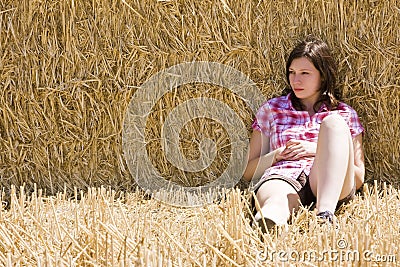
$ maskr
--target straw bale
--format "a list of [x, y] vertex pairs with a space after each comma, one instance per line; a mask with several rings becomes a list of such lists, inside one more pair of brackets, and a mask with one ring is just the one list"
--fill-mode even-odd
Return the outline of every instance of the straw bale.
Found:
[[[34, 184], [52, 194], [63, 189], [73, 193], [73, 187], [110, 186], [117, 190], [130, 190], [136, 185], [127, 168], [122, 152], [123, 119], [130, 100], [137, 88], [158, 71], [182, 62], [213, 61], [225, 64], [245, 73], [257, 84], [266, 98], [278, 95], [286, 85], [284, 79], [284, 63], [288, 52], [298, 39], [308, 34], [318, 35], [329, 43], [338, 59], [341, 85], [344, 90], [345, 100], [357, 110], [366, 129], [364, 144], [366, 156], [367, 180], [379, 179], [399, 186], [400, 126], [400, 6], [397, 0], [381, 1], [192, 1], [112, 1], [22, 0], [18, 1], [1, 1], [0, 6], [0, 82], [1, 86], [0, 101], [0, 168], [1, 184], [8, 192], [12, 184], [19, 186], [26, 184], [26, 190], [31, 190]], [[148, 150], [152, 161], [165, 177], [179, 181], [183, 184], [198, 185], [210, 179], [210, 173], [218, 174], [217, 170], [223, 170], [230, 152], [223, 129], [210, 120], [195, 120], [182, 131], [181, 147], [187, 157], [197, 158], [198, 149], [192, 140], [211, 136], [218, 144], [218, 156], [210, 170], [195, 174], [182, 173], [164, 159], [158, 139], [164, 115], [184, 100], [198, 96], [217, 97], [233, 107], [249, 126], [253, 115], [239, 97], [224, 89], [210, 86], [188, 85], [162, 97], [154, 108], [146, 127], [146, 135], [149, 141]]]

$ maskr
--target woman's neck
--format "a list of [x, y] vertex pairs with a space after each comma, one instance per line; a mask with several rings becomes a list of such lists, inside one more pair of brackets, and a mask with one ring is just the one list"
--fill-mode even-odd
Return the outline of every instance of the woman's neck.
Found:
[[306, 112], [307, 111], [309, 112], [314, 110], [314, 106], [315, 102], [313, 101], [300, 100]]
[[[318, 102], [314, 101], [306, 101], [300, 100], [304, 108], [305, 109], [303, 110], [308, 112], [310, 116], [314, 115], [320, 107], [321, 105], [321, 103], [320, 103], [316, 106], [314, 105]], [[314, 108], [315, 106], [315, 110]]]

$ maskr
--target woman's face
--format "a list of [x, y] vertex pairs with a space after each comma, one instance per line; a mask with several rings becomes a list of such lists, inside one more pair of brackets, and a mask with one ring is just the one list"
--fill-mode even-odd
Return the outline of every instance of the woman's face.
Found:
[[289, 68], [289, 77], [290, 85], [296, 97], [300, 99], [304, 103], [308, 103], [313, 104], [318, 100], [320, 93], [321, 81], [321, 77], [320, 73], [311, 62], [305, 57], [301, 57], [293, 60]]

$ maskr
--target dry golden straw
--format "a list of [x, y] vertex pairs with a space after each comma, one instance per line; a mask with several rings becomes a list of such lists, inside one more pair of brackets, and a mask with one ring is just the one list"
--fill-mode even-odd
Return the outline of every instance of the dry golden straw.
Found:
[[[366, 179], [370, 183], [375, 180], [398, 187], [400, 174], [400, 6], [397, 0], [379, 1], [272, 1], [230, 1], [82, 0], [0, 0], [0, 184], [4, 191], [3, 199], [11, 202], [9, 210], [2, 209], [0, 215], [0, 264], [8, 266], [21, 265], [85, 265], [206, 266], [255, 266], [259, 250], [263, 248], [304, 251], [311, 248], [336, 248], [337, 240], [343, 238], [352, 249], [372, 250], [376, 253], [398, 255], [398, 191], [389, 186], [380, 193], [376, 190], [368, 191], [364, 199], [356, 199], [340, 218], [343, 233], [320, 232], [312, 222], [312, 214], [306, 211], [300, 213], [281, 237], [267, 237], [265, 245], [260, 243], [257, 234], [245, 220], [246, 206], [243, 195], [233, 191], [221, 203], [200, 208], [183, 210], [163, 206], [158, 202], [147, 200], [136, 189], [134, 178], [129, 173], [122, 151], [122, 135], [125, 112], [136, 89], [153, 75], [166, 68], [183, 62], [210, 61], [226, 64], [248, 75], [259, 87], [266, 98], [279, 95], [285, 86], [284, 63], [288, 52], [300, 38], [308, 34], [317, 35], [328, 42], [337, 57], [345, 101], [356, 109], [365, 128]], [[250, 129], [253, 113], [242, 99], [226, 89], [210, 85], [188, 84], [164, 95], [153, 108], [146, 125], [147, 152], [152, 163], [165, 178], [186, 186], [201, 185], [218, 176], [228, 164], [227, 159], [231, 152], [226, 130], [211, 119], [195, 119], [181, 130], [180, 150], [188, 159], [199, 158], [198, 142], [205, 137], [214, 140], [217, 148], [217, 157], [209, 169], [195, 173], [181, 171], [166, 159], [161, 147], [161, 127], [168, 113], [185, 100], [197, 97], [212, 97], [229, 105]], [[68, 200], [74, 193], [79, 200]]]
[[[121, 145], [124, 113], [135, 90], [153, 74], [175, 64], [194, 61], [214, 61], [228, 65], [248, 75], [262, 91], [266, 98], [279, 94], [285, 86], [284, 77], [284, 63], [287, 53], [298, 39], [310, 33], [320, 36], [330, 44], [338, 59], [345, 100], [357, 110], [366, 129], [364, 145], [366, 154], [367, 180], [371, 181], [375, 179], [398, 185], [400, 144], [400, 79], [400, 18], [398, 1], [359, 1], [355, 2], [337, 1], [194, 1], [66, 1], [23, 1], [1, 1], [0, 10], [1, 87], [0, 104], [1, 113], [0, 122], [1, 143], [0, 166], [1, 184], [9, 192], [11, 183], [17, 186], [25, 185], [26, 190], [31, 191], [34, 183], [51, 194], [66, 189], [72, 193], [74, 186], [83, 189], [89, 186], [110, 186], [116, 190], [131, 190], [136, 186], [126, 167]], [[188, 158], [195, 159], [198, 153], [196, 142], [199, 138], [212, 138], [217, 144], [218, 157], [209, 169], [199, 173], [184, 173], [167, 162], [160, 146], [160, 127], [170, 111], [185, 100], [200, 96], [217, 98], [233, 108], [250, 128], [253, 113], [241, 99], [226, 89], [199, 84], [185, 86], [163, 96], [150, 114], [146, 130], [150, 159], [166, 179], [172, 179], [184, 185], [197, 185], [206, 182], [225, 168], [230, 149], [226, 133], [217, 123], [203, 119], [191, 122], [182, 132], [181, 149]]]
[[340, 231], [317, 224], [314, 213], [302, 208], [287, 227], [280, 229], [277, 234], [265, 235], [262, 242], [260, 231], [252, 227], [247, 197], [238, 190], [231, 190], [217, 203], [201, 207], [184, 209], [172, 207], [153, 200], [146, 200], [140, 192], [121, 194], [106, 188], [90, 188], [87, 193], [76, 191], [73, 199], [68, 198], [65, 193], [60, 193], [55, 196], [44, 196], [41, 190], [34, 190], [33, 195], [27, 195], [21, 187], [18, 191], [13, 187], [11, 195], [12, 200], [9, 209], [0, 211], [0, 266], [265, 266], [285, 264], [292, 266], [392, 266], [397, 265], [400, 259], [399, 240], [399, 191], [385, 184], [380, 187], [376, 182], [374, 186], [364, 188], [364, 193], [342, 209], [337, 217]]

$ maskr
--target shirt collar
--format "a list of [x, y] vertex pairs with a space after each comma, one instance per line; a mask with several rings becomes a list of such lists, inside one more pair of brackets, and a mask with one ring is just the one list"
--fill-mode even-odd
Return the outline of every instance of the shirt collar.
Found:
[[328, 112], [329, 110], [326, 104], [324, 103], [326, 102], [323, 102], [318, 111], [318, 113], [323, 112]]
[[286, 97], [286, 98], [288, 105], [288, 109], [295, 111], [294, 107], [292, 106], [291, 95], [293, 93], [289, 93]]
[[[293, 93], [289, 93], [286, 97], [287, 102], [288, 104], [288, 108], [291, 110], [295, 110], [293, 106], [292, 107], [291, 94]], [[317, 113], [324, 112], [328, 112], [329, 110], [326, 104], [324, 103], [326, 102], [323, 102], [319, 109]]]

